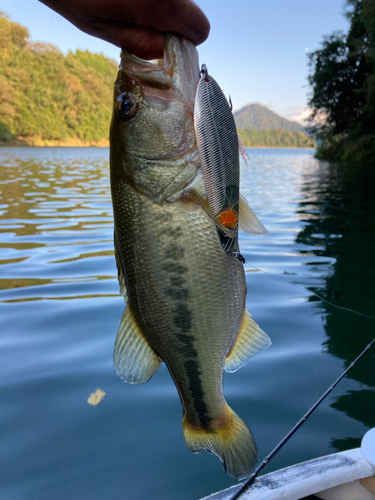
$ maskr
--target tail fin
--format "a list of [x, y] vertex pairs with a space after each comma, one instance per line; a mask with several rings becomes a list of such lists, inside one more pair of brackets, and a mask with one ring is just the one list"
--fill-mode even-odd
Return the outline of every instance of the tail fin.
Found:
[[236, 479], [241, 479], [249, 475], [255, 468], [258, 461], [257, 447], [249, 428], [245, 422], [227, 405], [225, 413], [225, 423], [217, 424], [217, 427], [211, 430], [197, 429], [193, 427], [183, 418], [183, 433], [187, 445], [193, 452], [198, 453], [203, 449], [218, 456], [223, 463], [224, 470], [230, 476]]

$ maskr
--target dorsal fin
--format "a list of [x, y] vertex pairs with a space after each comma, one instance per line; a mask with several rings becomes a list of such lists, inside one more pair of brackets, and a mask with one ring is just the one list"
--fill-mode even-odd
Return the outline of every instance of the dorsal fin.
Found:
[[151, 347], [139, 328], [135, 320], [129, 304], [127, 304], [121, 320], [121, 323], [116, 336], [113, 358], [116, 374], [124, 381], [128, 383], [135, 384], [145, 383], [151, 378], [161, 365], [162, 361]]
[[248, 203], [245, 197], [240, 194], [239, 199], [239, 230], [246, 233], [250, 234], [259, 235], [267, 235], [268, 231], [267, 230], [251, 208]]
[[254, 356], [271, 345], [271, 341], [267, 334], [261, 330], [257, 323], [252, 318], [247, 308], [246, 307], [243, 317], [241, 325], [237, 339], [231, 351], [227, 356], [225, 364], [225, 371], [232, 373], [236, 371], [244, 365]]

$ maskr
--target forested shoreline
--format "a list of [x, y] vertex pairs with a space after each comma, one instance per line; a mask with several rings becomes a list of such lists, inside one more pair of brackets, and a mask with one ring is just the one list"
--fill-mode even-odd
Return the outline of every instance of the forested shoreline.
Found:
[[[0, 12], [0, 146], [109, 146], [109, 126], [111, 114], [113, 85], [118, 68], [118, 62], [103, 55], [80, 50], [65, 55], [56, 47], [50, 44], [31, 41], [27, 28], [10, 20], [6, 13]], [[245, 147], [315, 147], [314, 141], [299, 130], [269, 130], [239, 129], [239, 134]]]
[[265, 130], [243, 129], [238, 129], [238, 134], [242, 142], [245, 147], [269, 147], [308, 148], [312, 148], [316, 147], [315, 141], [300, 131], [276, 130]]
[[324, 38], [321, 48], [310, 54], [310, 70], [309, 81], [311, 88], [311, 95], [309, 103], [313, 111], [311, 119], [314, 125], [312, 130], [321, 142], [316, 154], [318, 158], [330, 160], [340, 160], [371, 163], [375, 161], [375, 0], [347, 0], [345, 14], [351, 23], [348, 33], [336, 32]]
[[111, 112], [113, 85], [118, 68], [117, 62], [102, 55], [80, 50], [69, 52], [66, 56], [56, 47], [50, 44], [30, 41], [29, 32], [26, 28], [15, 22], [11, 22], [6, 14], [0, 13], [0, 139], [4, 144], [27, 145], [108, 145], [108, 131]]

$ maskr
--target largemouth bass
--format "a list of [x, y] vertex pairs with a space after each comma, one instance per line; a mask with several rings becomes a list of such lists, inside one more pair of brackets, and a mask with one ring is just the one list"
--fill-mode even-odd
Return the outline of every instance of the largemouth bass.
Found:
[[[245, 306], [246, 284], [243, 265], [239, 259], [225, 252], [218, 236], [217, 221], [211, 212], [201, 166], [194, 125], [194, 104], [199, 75], [198, 55], [192, 43], [173, 35], [166, 35], [163, 61], [148, 62], [122, 52], [120, 69], [115, 84], [113, 114], [110, 133], [111, 150], [110, 154], [111, 184], [115, 226], [114, 235], [116, 261], [121, 292], [127, 296], [127, 303], [115, 341], [114, 362], [116, 372], [122, 380], [134, 384], [147, 382], [164, 361], [173, 379], [183, 406], [183, 433], [188, 446], [194, 453], [204, 449], [215, 454], [221, 459], [228, 474], [235, 478], [245, 477], [253, 470], [257, 461], [256, 445], [248, 427], [230, 408], [224, 398], [222, 382], [223, 370], [234, 371], [246, 363], [249, 358], [270, 345], [269, 338], [252, 319]], [[263, 226], [243, 199], [239, 206], [239, 225], [254, 232]]]

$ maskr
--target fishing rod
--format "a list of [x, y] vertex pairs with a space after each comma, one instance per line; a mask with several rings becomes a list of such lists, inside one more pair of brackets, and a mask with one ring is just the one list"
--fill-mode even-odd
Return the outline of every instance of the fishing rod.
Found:
[[244, 492], [251, 486], [252, 486], [257, 476], [269, 462], [280, 450], [301, 426], [326, 397], [350, 370], [354, 367], [357, 362], [372, 346], [375, 342], [375, 337], [350, 365], [328, 389], [310, 409], [298, 422], [291, 430], [269, 454], [267, 455], [256, 469], [242, 485], [238, 491], [231, 497], [227, 500], [236, 500], [241, 497]]

